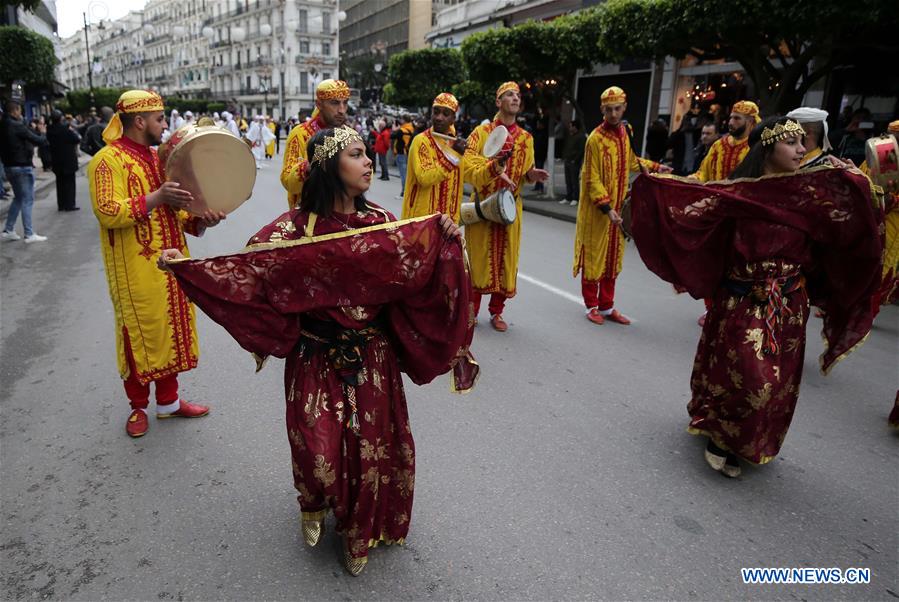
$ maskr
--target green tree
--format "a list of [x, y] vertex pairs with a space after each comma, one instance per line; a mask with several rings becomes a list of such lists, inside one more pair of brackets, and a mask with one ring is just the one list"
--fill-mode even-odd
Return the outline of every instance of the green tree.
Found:
[[15, 8], [21, 8], [28, 12], [34, 13], [41, 4], [41, 0], [0, 0], [0, 9], [4, 9], [8, 7]]
[[87, 113], [92, 106], [98, 109], [103, 106], [114, 108], [120, 96], [128, 88], [94, 88], [94, 101], [92, 105], [90, 95], [90, 90], [86, 89], [78, 89], [67, 92], [66, 97], [67, 103], [71, 111], [78, 113]]
[[49, 84], [53, 82], [55, 67], [58, 63], [52, 42], [48, 39], [23, 27], [15, 26], [0, 26], [0, 82], [10, 83], [16, 80], [21, 80], [28, 84], [34, 85]]
[[392, 87], [390, 91], [390, 103], [410, 106], [422, 107], [429, 106], [438, 93], [449, 91], [453, 86], [465, 80], [462, 57], [458, 50], [447, 48], [427, 48], [418, 50], [408, 50], [391, 56], [388, 63], [388, 79]]
[[728, 3], [688, 0], [608, 0], [597, 13], [600, 26], [596, 44], [599, 54], [613, 61], [632, 57], [660, 59], [670, 55], [679, 58], [692, 55], [701, 61], [724, 58], [736, 59], [754, 83], [763, 113], [783, 112], [797, 106], [811, 86], [836, 68], [874, 62], [881, 66], [881, 80], [896, 81], [896, 70], [882, 67], [896, 64], [899, 57], [899, 3], [879, 0], [792, 2], [777, 0], [746, 0]]

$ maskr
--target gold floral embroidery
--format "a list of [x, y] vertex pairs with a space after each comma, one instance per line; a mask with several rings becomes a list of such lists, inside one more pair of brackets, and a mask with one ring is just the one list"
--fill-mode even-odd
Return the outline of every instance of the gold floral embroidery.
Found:
[[405, 469], [395, 470], [395, 477], [396, 487], [402, 498], [408, 497], [413, 493], [414, 487], [414, 473], [410, 470]]
[[311, 503], [314, 501], [315, 497], [304, 483], [299, 483], [295, 485], [295, 487], [299, 493], [302, 500], [307, 503]]
[[377, 417], [376, 414], [377, 410], [373, 410], [370, 412], [366, 411], [364, 414], [364, 420], [369, 423], [375, 426]]
[[403, 525], [410, 521], [407, 513], [403, 512], [402, 512], [395, 516], [396, 517], [395, 521], [397, 525]]
[[360, 443], [360, 455], [362, 459], [376, 462], [380, 460], [389, 458], [387, 451], [388, 445], [384, 444], [381, 444], [381, 439], [377, 438], [374, 445], [370, 443], [367, 439], [362, 439]]
[[742, 388], [742, 382], [743, 378], [740, 372], [731, 368], [727, 368], [727, 372], [735, 389], [739, 389]]
[[336, 479], [335, 471], [331, 468], [331, 464], [325, 461], [325, 457], [322, 455], [316, 455], [316, 460], [315, 465], [316, 467], [313, 472], [314, 477], [320, 481], [325, 487], [327, 487], [334, 483]]
[[764, 359], [762, 353], [764, 333], [762, 328], [746, 329], [744, 344], [752, 344], [757, 358], [759, 361]]
[[770, 401], [773, 388], [771, 383], [765, 383], [765, 385], [755, 393], [749, 392], [747, 396], [747, 400], [754, 409], [757, 410], [761, 408]]
[[304, 411], [306, 415], [306, 420], [307, 426], [312, 427], [323, 412], [329, 411], [327, 406], [329, 399], [329, 394], [325, 391], [319, 390], [314, 392], [310, 392], [307, 396], [306, 403], [304, 407]]
[[306, 446], [302, 435], [299, 430], [293, 429], [289, 429], [288, 433], [290, 441], [300, 450], [306, 451]]

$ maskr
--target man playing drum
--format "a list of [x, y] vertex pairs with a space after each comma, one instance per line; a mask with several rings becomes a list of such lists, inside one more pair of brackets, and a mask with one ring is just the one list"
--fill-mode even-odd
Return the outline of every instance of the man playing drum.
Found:
[[573, 276], [581, 275], [582, 293], [587, 311], [587, 319], [599, 325], [609, 320], [625, 325], [630, 324], [630, 319], [614, 308], [615, 282], [623, 264], [624, 237], [621, 227], [622, 219], [619, 215], [627, 192], [629, 172], [640, 172], [644, 168], [665, 173], [672, 172], [670, 167], [636, 157], [630, 143], [631, 127], [622, 121], [626, 107], [626, 94], [620, 87], [612, 86], [601, 94], [602, 123], [590, 134], [587, 140], [582, 168], [574, 253]]
[[103, 138], [107, 145], [95, 154], [87, 169], [92, 205], [100, 226], [100, 239], [111, 298], [115, 315], [118, 365], [132, 409], [126, 425], [128, 436], [139, 437], [148, 431], [149, 384], [154, 382], [158, 418], [205, 416], [210, 407], [185, 401], [179, 397], [177, 374], [197, 367], [198, 348], [193, 309], [172, 275], [157, 269], [156, 264], [163, 248], [174, 247], [188, 254], [184, 232], [197, 236], [224, 218], [224, 214], [207, 210], [201, 218], [188, 215], [184, 209], [190, 206], [193, 196], [174, 182], [166, 182], [156, 151], [151, 147], [160, 144], [162, 133], [167, 128], [162, 98], [154, 92], [134, 90], [123, 93], [116, 106], [116, 113], [103, 132]]
[[350, 89], [343, 80], [325, 79], [316, 88], [316, 106], [311, 119], [294, 127], [288, 136], [280, 179], [282, 184], [287, 191], [289, 209], [295, 208], [299, 202], [303, 184], [309, 172], [309, 157], [307, 157], [307, 146], [309, 139], [322, 129], [343, 126], [346, 120]]
[[459, 222], [461, 201], [463, 191], [460, 164], [466, 148], [466, 141], [458, 137], [452, 142], [449, 137], [455, 136], [455, 121], [459, 103], [451, 93], [441, 93], [434, 100], [432, 106], [432, 127], [414, 138], [408, 153], [408, 171], [402, 210], [402, 219], [440, 213], [448, 215], [455, 224]]
[[[477, 222], [466, 226], [465, 232], [470, 262], [475, 317], [479, 311], [481, 294], [491, 293], [489, 308], [493, 329], [504, 333], [508, 327], [502, 316], [506, 299], [516, 295], [517, 271], [520, 247], [522, 204], [520, 193], [522, 184], [546, 181], [549, 172], [534, 167], [534, 148], [532, 135], [516, 125], [516, 117], [521, 107], [520, 87], [514, 82], [507, 82], [498, 87], [495, 104], [499, 110], [494, 120], [475, 129], [469, 137], [462, 167], [464, 180], [472, 184], [482, 200], [503, 187], [514, 193], [516, 207], [516, 220], [510, 225], [488, 221]], [[494, 159], [486, 159], [481, 152], [490, 133], [502, 124], [510, 132], [502, 150]]]

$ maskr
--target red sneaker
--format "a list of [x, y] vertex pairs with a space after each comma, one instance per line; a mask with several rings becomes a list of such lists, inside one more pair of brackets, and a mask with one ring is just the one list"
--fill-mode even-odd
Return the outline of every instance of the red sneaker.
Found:
[[496, 331], [501, 332], [506, 332], [508, 328], [507, 323], [503, 319], [501, 315], [497, 314], [497, 315], [492, 316], [490, 321], [491, 325]]
[[624, 325], [630, 325], [631, 321], [628, 317], [622, 314], [617, 310], [613, 309], [611, 313], [604, 317], [606, 320], [610, 320], [617, 323]]
[[194, 404], [181, 399], [179, 409], [171, 413], [165, 414], [156, 414], [157, 419], [165, 419], [175, 417], [195, 418], [204, 416], [208, 414], [211, 407], [198, 404]]
[[590, 321], [595, 324], [600, 325], [604, 324], [605, 319], [597, 308], [591, 308], [586, 315], [586, 318]]
[[143, 411], [135, 409], [131, 413], [126, 423], [126, 431], [129, 436], [135, 438], [145, 435], [148, 430], [148, 419], [146, 413]]

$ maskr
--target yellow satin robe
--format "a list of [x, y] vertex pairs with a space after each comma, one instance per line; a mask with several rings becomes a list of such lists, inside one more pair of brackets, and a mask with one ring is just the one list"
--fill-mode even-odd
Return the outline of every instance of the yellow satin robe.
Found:
[[698, 171], [692, 175], [703, 182], [727, 179], [733, 171], [745, 157], [749, 150], [748, 136], [738, 140], [727, 134], [713, 143], [704, 159], [701, 163]]
[[[265, 153], [267, 156], [274, 157], [275, 153], [275, 141], [273, 140], [267, 144], [265, 149]], [[275, 133], [275, 125], [272, 121], [266, 124], [267, 127], [274, 136]]]
[[[465, 226], [465, 233], [470, 263], [470, 271], [474, 290], [479, 293], [491, 293], [498, 292], [510, 298], [516, 294], [517, 274], [521, 235], [522, 203], [520, 192], [526, 181], [526, 174], [534, 165], [534, 149], [532, 135], [523, 129], [516, 127], [514, 135], [510, 135], [513, 152], [506, 165], [505, 172], [517, 186], [514, 196], [516, 201], [516, 221], [508, 226], [488, 221], [484, 221]], [[499, 176], [502, 172], [496, 161], [486, 159], [481, 152], [488, 136], [500, 124], [499, 120], [477, 127], [468, 138], [468, 148], [464, 154], [462, 166], [464, 181], [471, 183], [482, 200], [500, 188], [502, 183]]]
[[580, 200], [578, 207], [573, 267], [573, 276], [583, 272], [585, 280], [596, 281], [605, 277], [615, 277], [621, 272], [623, 261], [624, 239], [621, 229], [613, 224], [608, 216], [600, 210], [599, 205], [607, 204], [620, 213], [628, 188], [630, 172], [641, 172], [640, 162], [649, 170], [657, 170], [658, 163], [637, 158], [631, 149], [629, 138], [624, 126], [607, 126], [604, 121], [588, 136], [580, 177]]
[[307, 148], [308, 141], [319, 131], [325, 127], [324, 123], [317, 117], [296, 126], [292, 129], [287, 138], [280, 179], [287, 192], [289, 210], [297, 207], [300, 200], [302, 188], [306, 175], [306, 165], [308, 161]]
[[131, 347], [139, 382], [145, 383], [195, 368], [199, 356], [194, 309], [171, 274], [158, 269], [157, 261], [163, 249], [176, 248], [189, 257], [184, 231], [198, 235], [199, 221], [184, 212], [162, 204], [148, 213], [144, 196], [159, 188], [165, 179], [155, 150], [122, 138], [99, 150], [87, 166], [92, 208], [99, 223], [101, 248], [115, 317], [118, 368], [123, 379], [127, 379], [130, 373], [124, 346], [126, 333]]
[[414, 137], [408, 155], [407, 179], [402, 208], [402, 219], [438, 213], [448, 214], [456, 224], [460, 219], [460, 208], [463, 192], [461, 163], [463, 159], [451, 151], [447, 151], [457, 162], [453, 162], [444, 151], [442, 146], [432, 134], [433, 130], [429, 129]]
[[[882, 278], [884, 282], [891, 282], [893, 287], [885, 287], [884, 296], [881, 302], [888, 302], [892, 297], [894, 293], [893, 289], [899, 285], [897, 278], [899, 274], [899, 198], [887, 190], [886, 194], [893, 196], [887, 198], [887, 211], [884, 222], [885, 228], [885, 241], [883, 259]], [[858, 168], [870, 178], [870, 168], [865, 160]]]

